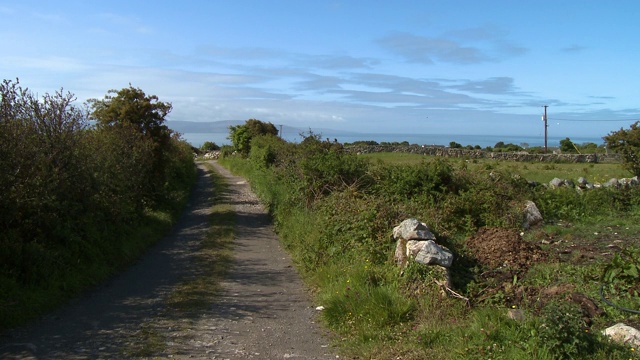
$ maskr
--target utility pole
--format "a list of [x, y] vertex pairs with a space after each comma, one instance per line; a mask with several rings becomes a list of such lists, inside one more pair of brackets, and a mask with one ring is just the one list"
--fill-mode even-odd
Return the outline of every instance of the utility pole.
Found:
[[281, 124], [278, 126], [280, 127], [279, 136], [282, 140], [282, 129], [283, 125]]
[[548, 127], [547, 122], [547, 109], [548, 105], [544, 105], [544, 112], [543, 119], [542, 119], [544, 123], [544, 150], [546, 154], [547, 152], [547, 131]]

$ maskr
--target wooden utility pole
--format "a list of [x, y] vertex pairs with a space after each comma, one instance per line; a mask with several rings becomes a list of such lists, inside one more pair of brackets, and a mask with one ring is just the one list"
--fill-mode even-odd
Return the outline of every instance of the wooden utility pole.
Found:
[[547, 152], [547, 131], [548, 127], [547, 122], [547, 109], [548, 105], [544, 105], [544, 113], [543, 117], [544, 127], [544, 150], [546, 154]]

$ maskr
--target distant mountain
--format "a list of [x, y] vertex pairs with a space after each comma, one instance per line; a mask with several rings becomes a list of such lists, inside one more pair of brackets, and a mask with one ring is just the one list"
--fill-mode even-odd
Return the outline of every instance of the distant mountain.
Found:
[[167, 120], [166, 124], [169, 128], [182, 134], [189, 133], [228, 133], [230, 126], [242, 125], [246, 122], [243, 120], [226, 120], [211, 122], [180, 121]]
[[[179, 121], [168, 120], [166, 124], [169, 128], [182, 134], [213, 133], [221, 133], [228, 134], [230, 126], [244, 125], [247, 120], [225, 120], [209, 122]], [[361, 133], [350, 131], [322, 128], [303, 128], [274, 124], [281, 134], [289, 138], [297, 137], [301, 134], [308, 135], [310, 131], [317, 135], [333, 137], [336, 136], [357, 136]]]

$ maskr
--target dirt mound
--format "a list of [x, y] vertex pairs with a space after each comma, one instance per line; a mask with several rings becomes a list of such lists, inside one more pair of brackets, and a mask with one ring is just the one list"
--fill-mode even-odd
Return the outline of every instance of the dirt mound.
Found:
[[517, 231], [501, 228], [480, 228], [477, 233], [466, 240], [466, 246], [471, 252], [473, 257], [484, 267], [494, 269], [501, 268], [505, 268], [517, 270], [523, 270], [529, 268], [531, 264], [538, 262], [544, 259], [545, 253], [537, 246], [524, 241]]

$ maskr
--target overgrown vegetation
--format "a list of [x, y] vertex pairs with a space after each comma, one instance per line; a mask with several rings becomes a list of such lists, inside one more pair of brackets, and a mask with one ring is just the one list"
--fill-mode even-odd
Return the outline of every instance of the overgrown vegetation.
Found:
[[[610, 256], [599, 256], [612, 246], [623, 247], [636, 240], [640, 192], [639, 188], [597, 189], [581, 194], [570, 188], [550, 189], [531, 186], [523, 176], [509, 169], [486, 166], [473, 167], [467, 162], [423, 157], [419, 163], [374, 162], [363, 157], [346, 153], [340, 144], [321, 140], [312, 133], [299, 144], [286, 143], [273, 136], [254, 137], [248, 158], [228, 156], [219, 161], [232, 170], [249, 178], [254, 189], [269, 206], [282, 241], [293, 254], [298, 267], [315, 291], [317, 299], [325, 308], [323, 315], [328, 326], [335, 331], [344, 352], [356, 358], [449, 359], [511, 359], [515, 358], [544, 359], [577, 358], [604, 359], [627, 359], [635, 356], [632, 349], [609, 342], [599, 331], [617, 321], [639, 322], [637, 316], [609, 307], [602, 313], [586, 317], [583, 305], [572, 299], [587, 299], [604, 307], [599, 294], [605, 269], [622, 268], [623, 272], [608, 270], [609, 274], [633, 276], [633, 269]], [[468, 301], [443, 294], [438, 271], [411, 262], [403, 270], [393, 263], [394, 242], [391, 236], [391, 229], [409, 216], [425, 221], [441, 243], [456, 255], [450, 274], [453, 290]], [[467, 245], [467, 239], [482, 229], [506, 229], [517, 235], [522, 231], [522, 203], [530, 199], [538, 205], [548, 225], [527, 231], [523, 238], [543, 256], [536, 263], [523, 256], [525, 267], [485, 266]], [[616, 292], [606, 293], [610, 300], [622, 300], [630, 286], [619, 283]], [[506, 317], [509, 309], [522, 311], [523, 319], [518, 321]], [[613, 229], [619, 229], [630, 228], [623, 238]]]
[[[190, 146], [164, 125], [164, 118], [171, 109], [171, 105], [130, 86], [119, 91], [111, 90], [103, 100], [92, 100], [89, 107], [74, 105], [75, 96], [62, 90], [39, 98], [15, 81], [4, 80], [0, 86], [0, 240], [0, 329], [11, 327], [54, 307], [84, 289], [97, 283], [137, 257], [143, 250], [166, 232], [181, 209], [195, 179], [195, 167]], [[90, 118], [97, 121], [96, 127], [90, 124]]]

